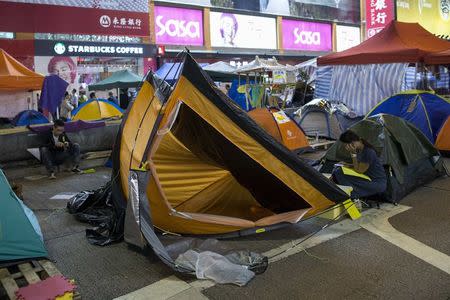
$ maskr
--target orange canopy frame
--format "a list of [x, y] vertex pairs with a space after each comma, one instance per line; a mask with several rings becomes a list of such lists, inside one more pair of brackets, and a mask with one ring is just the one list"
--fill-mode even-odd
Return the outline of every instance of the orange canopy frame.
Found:
[[423, 62], [428, 55], [439, 52], [445, 51], [450, 49], [450, 43], [433, 35], [417, 23], [408, 23], [391, 21], [384, 29], [374, 36], [358, 45], [347, 50], [323, 56], [317, 59], [317, 65], [349, 65], [370, 64], [393, 63], [412, 63]]
[[9, 91], [32, 90], [40, 90], [42, 87], [44, 76], [34, 72], [30, 70], [11, 56], [7, 52], [0, 48], [0, 91]]

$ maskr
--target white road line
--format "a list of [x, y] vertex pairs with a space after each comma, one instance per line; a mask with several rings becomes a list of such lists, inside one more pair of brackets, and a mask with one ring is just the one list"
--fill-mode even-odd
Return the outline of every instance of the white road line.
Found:
[[393, 216], [392, 211], [385, 214], [363, 220], [360, 226], [368, 231], [381, 237], [385, 240], [422, 260], [447, 273], [450, 274], [450, 256], [449, 256], [422, 243], [397, 230], [389, 223], [388, 219]]
[[189, 284], [173, 275], [163, 279], [145, 287], [120, 297], [119, 297], [114, 300], [136, 300], [159, 299], [168, 299], [191, 288]]

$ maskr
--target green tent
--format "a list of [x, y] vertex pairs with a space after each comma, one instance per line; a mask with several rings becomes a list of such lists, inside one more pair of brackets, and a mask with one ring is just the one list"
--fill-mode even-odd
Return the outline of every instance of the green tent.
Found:
[[33, 258], [46, 257], [47, 255], [38, 221], [32, 211], [27, 207], [23, 203], [15, 194], [11, 188], [2, 170], [0, 170], [0, 265], [4, 264], [11, 261], [32, 259]]
[[133, 73], [127, 69], [115, 72], [109, 77], [95, 84], [89, 85], [89, 90], [104, 90], [120, 88], [121, 89], [136, 87], [138, 87], [142, 81], [142, 77], [137, 75]]
[[[353, 125], [350, 129], [371, 144], [377, 152], [386, 170], [388, 179], [388, 188], [383, 200], [391, 202], [397, 202], [414, 189], [433, 179], [442, 173], [442, 162], [439, 153], [421, 131], [410, 123], [398, 117], [385, 114], [379, 114], [372, 117], [367, 118]], [[327, 152], [324, 157], [325, 163], [321, 171], [329, 174], [335, 162], [342, 161], [351, 162], [351, 158], [349, 152], [345, 150], [343, 143], [337, 141]]]

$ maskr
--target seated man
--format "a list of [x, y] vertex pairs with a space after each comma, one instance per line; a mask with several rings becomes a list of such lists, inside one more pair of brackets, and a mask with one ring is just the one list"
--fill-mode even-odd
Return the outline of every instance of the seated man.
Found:
[[79, 145], [70, 141], [64, 131], [64, 122], [58, 119], [54, 121], [53, 127], [45, 136], [46, 140], [46, 144], [41, 153], [42, 160], [50, 174], [50, 179], [55, 179], [55, 166], [59, 165], [69, 160], [72, 164], [72, 168], [71, 171], [75, 173], [82, 173], [78, 166], [80, 159], [80, 149]]
[[361, 174], [365, 176], [356, 176], [344, 174], [343, 167], [337, 167], [333, 170], [332, 177], [335, 182], [341, 185], [350, 186], [354, 189], [351, 194], [351, 199], [356, 199], [370, 196], [385, 192], [387, 185], [387, 178], [384, 168], [373, 147], [366, 141], [352, 131], [348, 130], [341, 135], [339, 139], [341, 142], [345, 144], [345, 149], [350, 153], [352, 160], [352, 170], [356, 171], [355, 175]]

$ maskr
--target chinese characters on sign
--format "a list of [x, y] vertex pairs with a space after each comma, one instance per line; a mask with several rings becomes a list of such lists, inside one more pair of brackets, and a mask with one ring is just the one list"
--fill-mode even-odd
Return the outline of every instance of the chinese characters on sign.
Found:
[[384, 28], [388, 23], [394, 19], [394, 7], [393, 0], [366, 0], [366, 19], [367, 35], [367, 39], [373, 36]]

